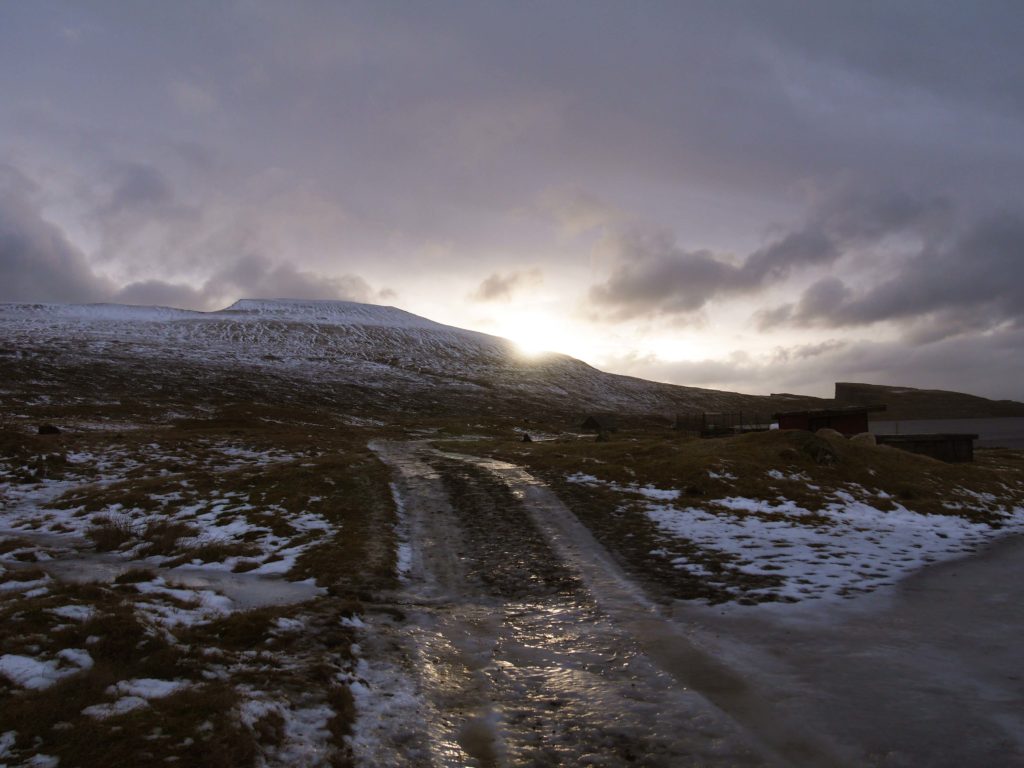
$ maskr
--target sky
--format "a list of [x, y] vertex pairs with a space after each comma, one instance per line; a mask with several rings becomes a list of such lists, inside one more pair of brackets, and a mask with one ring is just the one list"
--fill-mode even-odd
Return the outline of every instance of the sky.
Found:
[[510, 337], [528, 353], [549, 348], [611, 371], [681, 384], [762, 394], [784, 391], [829, 396], [836, 380], [948, 389], [1024, 401], [1024, 45], [1024, 3], [937, 0], [582, 2], [153, 2], [0, 3], [0, 301], [132, 303], [214, 310], [243, 297], [341, 299], [393, 305], [453, 325]]

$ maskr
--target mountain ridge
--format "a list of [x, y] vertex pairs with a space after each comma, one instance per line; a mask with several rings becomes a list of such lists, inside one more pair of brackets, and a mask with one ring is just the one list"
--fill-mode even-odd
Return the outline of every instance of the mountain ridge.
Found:
[[877, 404], [886, 404], [886, 410], [872, 414], [872, 419], [886, 421], [961, 418], [981, 418], [1024, 417], [1024, 403], [1006, 399], [994, 400], [966, 393], [945, 390], [849, 382], [835, 382], [835, 400], [840, 403]]
[[254, 387], [277, 399], [315, 398], [374, 411], [452, 413], [558, 414], [564, 416], [599, 411], [671, 420], [678, 413], [737, 411], [762, 413], [856, 403], [869, 404], [888, 398], [886, 418], [937, 418], [963, 407], [956, 415], [1024, 415], [1024, 404], [991, 401], [972, 395], [838, 382], [835, 400], [799, 395], [755, 395], [656, 382], [605, 372], [569, 356], [553, 352], [527, 358], [507, 339], [440, 323], [392, 306], [328, 300], [242, 299], [223, 309], [209, 312], [137, 305], [0, 303], [0, 362], [21, 364], [21, 373], [42, 383], [73, 375], [85, 383], [93, 378], [117, 389], [127, 371], [132, 378], [152, 377], [152, 391], [162, 391], [166, 384], [187, 388], [196, 380], [217, 376], [226, 393], [249, 398]]
[[676, 412], [710, 410], [769, 410], [771, 400], [765, 397], [658, 383], [601, 371], [584, 362], [555, 352], [525, 358], [508, 339], [441, 324], [393, 307], [345, 302], [246, 299], [214, 312], [111, 305], [1, 304], [0, 309], [0, 340], [16, 358], [48, 370], [39, 376], [56, 377], [62, 368], [86, 366], [112, 380], [128, 367], [134, 377], [153, 374], [156, 379], [205, 376], [215, 372], [237, 390], [245, 380], [277, 381], [278, 397], [297, 397], [299, 392], [379, 409], [446, 412], [577, 413], [597, 410], [672, 418]]

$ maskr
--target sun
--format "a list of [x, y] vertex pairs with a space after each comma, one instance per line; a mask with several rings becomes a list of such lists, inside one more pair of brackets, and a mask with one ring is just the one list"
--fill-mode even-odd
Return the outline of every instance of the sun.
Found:
[[553, 350], [553, 339], [550, 332], [550, 325], [543, 323], [537, 322], [525, 317], [526, 322], [519, 321], [509, 332], [506, 337], [513, 341], [521, 354], [525, 357], [534, 358]]
[[557, 318], [542, 310], [534, 311], [521, 309], [504, 312], [494, 321], [495, 333], [513, 342], [524, 358], [535, 358], [549, 352], [558, 352], [576, 356], [582, 346], [562, 318]]

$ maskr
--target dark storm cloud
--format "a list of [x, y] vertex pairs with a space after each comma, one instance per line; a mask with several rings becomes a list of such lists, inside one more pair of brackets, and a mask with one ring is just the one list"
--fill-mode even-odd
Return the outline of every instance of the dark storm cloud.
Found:
[[920, 346], [908, 345], [902, 342], [846, 341], [835, 340], [818, 344], [775, 349], [765, 356], [756, 357], [737, 351], [724, 359], [666, 362], [650, 357], [624, 357], [615, 362], [617, 369], [625, 373], [655, 380], [763, 394], [770, 392], [794, 392], [831, 398], [835, 381], [850, 381], [969, 392], [997, 399], [1020, 399], [1019, 383], [1024, 377], [1024, 329], [1012, 328], [993, 333], [963, 335]]
[[171, 283], [158, 280], [148, 280], [128, 284], [110, 297], [111, 302], [122, 304], [149, 306], [161, 306], [191, 309], [205, 309], [208, 303], [203, 293], [188, 285]]
[[[748, 3], [550, 4], [542, 8], [490, 3], [389, 7], [377, 3], [303, 4], [245, 3], [211, 6], [203, 4], [53, 6], [47, 14], [28, 5], [11, 11], [6, 37], [0, 30], [0, 49], [23, 66], [0, 68], [10, 114], [39, 113], [37, 93], [55, 94], [45, 118], [86, 124], [118, 151], [149, 158], [162, 145], [204, 145], [221, 173], [252, 173], [273, 164], [317, 180], [345, 207], [415, 237], [470, 245], [493, 241], [507, 211], [567, 182], [616, 203], [663, 185], [729, 196], [736, 193], [794, 204], [803, 183], [819, 184], [849, 173], [886, 185], [904, 179], [944, 187], [954, 177], [966, 193], [1003, 194], [1020, 180], [1020, 159], [1007, 149], [1020, 130], [1003, 112], [1024, 92], [1007, 65], [1020, 57], [1008, 34], [1023, 12], [1012, 5], [953, 6], [919, 2], [858, 4], [857, 10], [802, 3]], [[94, 30], [72, 45], [54, 42], [68, 25]], [[54, 37], [40, 58], [41, 38], [50, 26]], [[450, 260], [468, 259], [468, 248], [453, 248]], [[698, 224], [715, 210], [686, 213]], [[509, 264], [488, 263], [480, 277]], [[528, 228], [512, 236], [529, 241]]]
[[679, 248], [669, 236], [644, 233], [631, 233], [618, 236], [616, 246], [619, 262], [607, 282], [591, 287], [589, 301], [598, 308], [609, 308], [612, 312], [612, 319], [618, 320], [647, 315], [693, 313], [717, 296], [745, 288], [742, 269], [724, 262], [708, 251], [687, 252]]
[[[327, 276], [255, 255], [241, 257], [207, 277], [199, 288], [183, 283], [152, 279], [133, 282], [119, 288], [109, 281], [96, 275], [86, 258], [70, 241], [61, 229], [43, 217], [33, 199], [36, 186], [12, 166], [0, 166], [0, 301], [45, 301], [79, 303], [110, 301], [121, 303], [207, 309], [245, 297], [260, 298], [341, 299], [365, 302], [388, 298], [393, 292], [376, 290], [363, 278], [354, 274]], [[127, 178], [133, 204], [149, 202], [166, 203], [172, 202], [152, 175], [133, 173]]]
[[[847, 192], [831, 197], [811, 213], [803, 227], [783, 235], [750, 254], [739, 264], [708, 251], [687, 251], [678, 246], [668, 234], [654, 234], [640, 230], [615, 235], [613, 247], [617, 263], [607, 281], [592, 288], [589, 297], [592, 304], [611, 310], [613, 319], [694, 313], [719, 298], [755, 293], [787, 279], [794, 272], [832, 264], [842, 256], [893, 235], [911, 235], [918, 238], [929, 237], [944, 226], [948, 203], [942, 199], [916, 199], [908, 194], [871, 195]], [[809, 309], [817, 312], [838, 288], [835, 281], [825, 281], [804, 295]], [[783, 307], [760, 314], [762, 329], [793, 318], [793, 307]]]
[[262, 257], [248, 256], [239, 259], [228, 267], [213, 275], [198, 289], [186, 284], [152, 280], [131, 283], [115, 293], [109, 300], [119, 303], [168, 306], [203, 309], [221, 307], [239, 298], [286, 298], [320, 300], [344, 300], [362, 302], [373, 302], [392, 297], [394, 292], [386, 290], [374, 290], [366, 280], [357, 275], [349, 274], [338, 277], [328, 277], [308, 271], [298, 270], [288, 264], [274, 264]]
[[275, 264], [265, 257], [255, 256], [245, 256], [212, 276], [203, 286], [203, 293], [210, 296], [235, 296], [257, 298], [340, 299], [363, 302], [373, 301], [379, 294], [360, 276], [349, 274], [338, 277], [327, 277], [286, 264]]
[[786, 305], [762, 312], [759, 317], [762, 329], [788, 323], [793, 325], [839, 327], [863, 326], [882, 321], [895, 321], [906, 325], [910, 336], [918, 341], [932, 341], [952, 335], [995, 327], [1003, 323], [1024, 323], [1024, 218], [1015, 214], [1000, 214], [975, 222], [960, 232], [943, 239], [929, 241], [890, 270], [882, 281], [857, 290], [838, 277], [826, 277], [809, 286], [796, 304]]
[[477, 289], [470, 297], [475, 300], [483, 302], [505, 300], [509, 300], [518, 290], [539, 284], [542, 279], [541, 270], [533, 269], [526, 271], [516, 271], [505, 273], [493, 273], [483, 280]]
[[106, 212], [112, 213], [128, 209], [148, 207], [161, 207], [174, 203], [174, 195], [170, 185], [159, 170], [150, 165], [131, 163], [119, 168], [115, 183], [105, 206]]
[[94, 275], [83, 254], [70, 242], [62, 231], [43, 218], [32, 200], [33, 184], [14, 168], [0, 165], [0, 301], [84, 302], [101, 300], [112, 288]]

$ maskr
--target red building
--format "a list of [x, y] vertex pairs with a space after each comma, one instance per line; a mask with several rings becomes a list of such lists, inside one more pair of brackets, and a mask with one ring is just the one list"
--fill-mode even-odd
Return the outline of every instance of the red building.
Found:
[[868, 411], [880, 410], [878, 406], [851, 406], [834, 408], [784, 412], [773, 415], [779, 424], [779, 429], [799, 429], [813, 432], [823, 428], [833, 429], [848, 437], [857, 434], [868, 432]]

